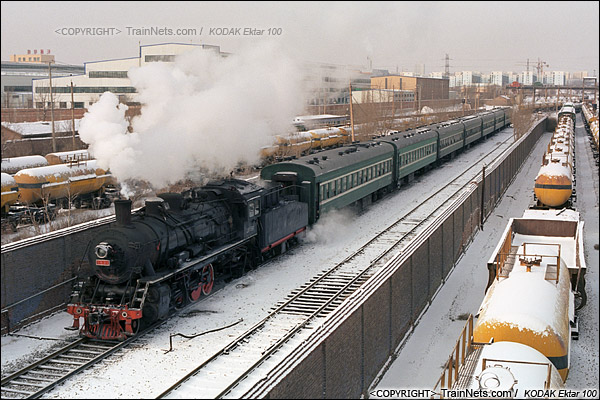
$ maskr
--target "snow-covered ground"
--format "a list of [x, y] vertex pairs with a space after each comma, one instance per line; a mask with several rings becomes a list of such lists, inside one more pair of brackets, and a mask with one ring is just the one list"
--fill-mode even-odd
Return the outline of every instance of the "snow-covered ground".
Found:
[[[459, 316], [476, 314], [483, 299], [488, 277], [486, 264], [511, 217], [521, 217], [531, 201], [533, 183], [540, 167], [540, 158], [548, 144], [551, 134], [546, 132], [542, 137], [498, 206], [486, 221], [483, 231], [478, 232], [468, 249], [408, 339], [402, 344], [395, 361], [384, 370], [373, 390], [386, 389], [433, 389], [465, 323]], [[597, 247], [598, 243], [598, 170], [594, 164], [585, 130], [579, 113], [576, 128], [577, 206], [585, 223], [584, 236], [585, 257], [587, 265], [586, 284], [588, 303], [580, 312], [580, 340], [572, 341], [570, 373], [565, 385], [571, 390], [599, 389], [599, 323], [598, 316], [599, 306], [598, 271], [599, 259]]]
[[[330, 213], [310, 230], [301, 246], [232, 282], [168, 322], [133, 346], [112, 356], [99, 365], [75, 377], [47, 394], [46, 398], [110, 398], [155, 397], [230, 341], [265, 317], [270, 309], [285, 298], [287, 294], [320, 272], [336, 264], [414, 206], [457, 175], [496, 144], [513, 135], [512, 129], [506, 129], [489, 140], [472, 148], [442, 167], [417, 178], [412, 184], [376, 203], [369, 210], [357, 216], [348, 211]], [[11, 336], [2, 336], [2, 376], [60, 344], [55, 341]], [[483, 297], [483, 289], [487, 280], [487, 269], [471, 273], [465, 288], [454, 296], [458, 299], [452, 309], [451, 317], [477, 308]], [[65, 339], [75, 337], [75, 333], [61, 329], [71, 323], [69, 314], [62, 312], [21, 330], [16, 333]], [[440, 345], [441, 361], [435, 364], [435, 376], [458, 336], [455, 332], [445, 333], [446, 327], [462, 326], [464, 321], [450, 322], [446, 316], [436, 341]], [[244, 320], [228, 329], [191, 339], [173, 338], [174, 350], [165, 355], [165, 350], [169, 348], [169, 334], [178, 332], [191, 335], [232, 324], [240, 319]], [[532, 173], [534, 177], [545, 145], [537, 145], [536, 151], [530, 158]], [[515, 197], [522, 197], [522, 210], [526, 208], [531, 190], [530, 184]], [[510, 209], [513, 214], [504, 216], [494, 237], [500, 235], [509, 216], [519, 216], [515, 205]], [[493, 219], [502, 219], [493, 214], [485, 225], [484, 232], [493, 231]], [[496, 244], [495, 240], [484, 241], [490, 253]], [[473, 259], [471, 268], [474, 272], [480, 263]], [[469, 306], [462, 306], [459, 301], [471, 300]], [[437, 379], [436, 375], [431, 384], [422, 384], [429, 389]], [[475, 286], [475, 296], [468, 292]], [[550, 136], [546, 134], [543, 139], [546, 143]], [[427, 314], [436, 312], [433, 306]], [[459, 276], [458, 269], [451, 276]], [[416, 377], [417, 373], [411, 372], [409, 376]], [[598, 353], [597, 341], [594, 355]], [[401, 387], [396, 383], [390, 387]], [[197, 397], [204, 397], [200, 391]], [[413, 366], [420, 362], [412, 361]]]

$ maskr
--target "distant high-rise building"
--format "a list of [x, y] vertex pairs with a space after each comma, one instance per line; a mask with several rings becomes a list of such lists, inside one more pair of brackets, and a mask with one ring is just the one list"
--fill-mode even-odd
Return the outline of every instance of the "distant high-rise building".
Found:
[[472, 86], [475, 84], [481, 83], [481, 73], [476, 71], [463, 71], [462, 74], [462, 83], [458, 86]]
[[425, 75], [425, 64], [417, 64], [415, 66], [414, 73], [415, 75], [413, 76], [424, 77]]
[[490, 77], [490, 83], [494, 85], [501, 86], [505, 86], [510, 83], [509, 81], [509, 77], [508, 73], [505, 73], [501, 71], [492, 71]]
[[552, 84], [554, 85], [561, 86], [566, 85], [566, 75], [564, 71], [552, 71]]
[[520, 83], [524, 85], [533, 85], [533, 83], [537, 81], [537, 76], [534, 71], [523, 71], [521, 75], [521, 79]]

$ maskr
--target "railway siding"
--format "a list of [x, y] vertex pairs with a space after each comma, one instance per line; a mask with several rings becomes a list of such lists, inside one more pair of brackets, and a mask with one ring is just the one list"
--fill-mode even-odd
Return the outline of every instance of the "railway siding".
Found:
[[447, 212], [430, 225], [424, 234], [417, 237], [407, 249], [388, 261], [387, 266], [372, 277], [365, 285], [365, 289], [354, 294], [301, 346], [294, 351], [262, 380], [244, 394], [250, 397], [284, 398], [288, 397], [333, 398], [342, 397], [356, 398], [362, 395], [368, 395], [368, 390], [376, 376], [413, 328], [466, 248], [479, 227], [481, 219], [481, 203], [484, 207], [483, 221], [487, 217], [498, 202], [541, 135], [545, 132], [548, 119], [544, 118], [533, 127], [529, 134], [523, 137], [511, 153], [486, 168], [485, 185], [479, 175], [469, 190], [455, 202]]

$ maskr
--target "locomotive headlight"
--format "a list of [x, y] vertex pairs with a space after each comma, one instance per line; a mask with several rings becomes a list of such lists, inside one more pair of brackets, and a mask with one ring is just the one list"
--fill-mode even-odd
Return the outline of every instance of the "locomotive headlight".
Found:
[[95, 249], [95, 253], [97, 257], [103, 259], [107, 257], [112, 249], [112, 247], [108, 244], [104, 242], [101, 242], [103, 243], [98, 244]]

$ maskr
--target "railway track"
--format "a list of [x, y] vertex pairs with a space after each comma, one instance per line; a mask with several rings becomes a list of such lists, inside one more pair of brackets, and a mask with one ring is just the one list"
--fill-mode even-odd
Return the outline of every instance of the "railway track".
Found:
[[276, 365], [285, 355], [281, 348], [293, 348], [309, 337], [318, 323], [332, 313], [345, 299], [358, 290], [365, 282], [385, 265], [388, 260], [404, 248], [419, 234], [420, 230], [444, 213], [443, 205], [453, 201], [474, 179], [487, 161], [497, 160], [511, 147], [501, 148], [513, 138], [509, 138], [485, 155], [455, 179], [433, 194], [337, 265], [319, 275], [293, 292], [272, 310], [269, 315], [212, 356], [158, 396], [157, 398], [189, 398], [200, 392], [205, 398], [222, 398], [227, 396], [244, 398], [253, 381], [250, 376], [262, 366]]
[[40, 360], [6, 377], [1, 380], [1, 399], [25, 399], [38, 398], [73, 376], [90, 368], [119, 350], [130, 345], [167, 321], [156, 322], [138, 334], [123, 341], [102, 341], [89, 338], [80, 338], [70, 343]]
[[130, 343], [129, 341], [119, 342], [96, 341], [88, 338], [80, 338], [39, 361], [20, 370], [1, 380], [1, 398], [6, 399], [37, 398], [72, 376], [92, 366], [124, 346]]

